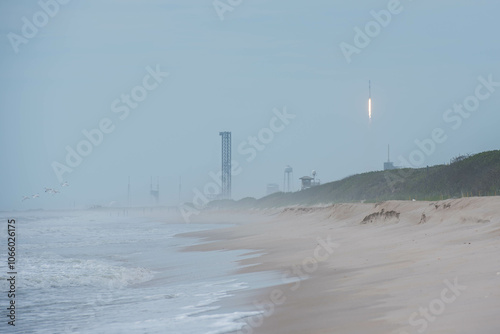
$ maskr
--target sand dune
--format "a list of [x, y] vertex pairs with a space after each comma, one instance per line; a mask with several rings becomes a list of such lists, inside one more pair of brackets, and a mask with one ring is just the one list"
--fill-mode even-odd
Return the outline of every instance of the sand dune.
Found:
[[197, 222], [237, 222], [236, 226], [216, 231], [197, 234], [207, 239], [207, 243], [186, 250], [254, 249], [264, 253], [259, 257], [240, 261], [245, 266], [241, 272], [277, 270], [283, 278], [281, 285], [236, 295], [237, 302], [255, 310], [254, 302], [268, 306], [262, 315], [246, 319], [247, 325], [240, 333], [487, 333], [500, 334], [500, 214], [500, 197], [482, 197], [430, 202], [393, 201], [374, 204], [336, 204], [331, 206], [306, 208], [300, 207], [240, 212], [208, 212], [198, 218]]

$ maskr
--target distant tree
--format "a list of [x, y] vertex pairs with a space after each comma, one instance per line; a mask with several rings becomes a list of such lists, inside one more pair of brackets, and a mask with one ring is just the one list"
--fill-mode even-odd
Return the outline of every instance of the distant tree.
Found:
[[464, 155], [460, 155], [455, 157], [450, 160], [450, 164], [458, 163], [458, 162], [462, 161], [471, 157], [471, 154], [468, 154]]

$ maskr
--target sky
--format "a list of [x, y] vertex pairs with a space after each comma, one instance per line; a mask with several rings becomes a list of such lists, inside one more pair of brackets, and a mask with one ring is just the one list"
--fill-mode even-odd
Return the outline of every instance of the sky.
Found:
[[[391, 159], [397, 166], [414, 167], [447, 163], [455, 156], [499, 149], [500, 93], [500, 51], [497, 29], [500, 2], [491, 0], [362, 0], [356, 1], [168, 0], [6, 0], [0, 2], [0, 180], [0, 210], [87, 208], [93, 205], [126, 205], [129, 176], [132, 206], [151, 205], [150, 178], [160, 179], [160, 203], [167, 206], [193, 200], [195, 195], [206, 191], [221, 167], [221, 131], [232, 131], [233, 199], [265, 196], [267, 183], [283, 184], [284, 167], [293, 166], [294, 187], [298, 189], [299, 179], [315, 170], [322, 183], [338, 180], [350, 175], [382, 169], [390, 143]], [[368, 84], [371, 79], [372, 119], [368, 118]], [[57, 194], [44, 193], [45, 187], [59, 190]], [[21, 201], [38, 193], [39, 197]]]

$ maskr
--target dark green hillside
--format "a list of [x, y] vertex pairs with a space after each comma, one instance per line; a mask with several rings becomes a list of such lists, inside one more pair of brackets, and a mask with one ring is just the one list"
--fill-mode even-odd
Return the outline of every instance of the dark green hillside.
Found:
[[[276, 193], [257, 200], [246, 199], [229, 203], [225, 200], [224, 207], [271, 207], [295, 205], [307, 205], [363, 201], [372, 202], [388, 200], [406, 200], [410, 199], [423, 200], [435, 200], [456, 197], [500, 195], [500, 151], [496, 150], [473, 155], [457, 157], [448, 165], [440, 165], [418, 169], [404, 169], [372, 172], [351, 176], [344, 179], [308, 189], [292, 193]], [[221, 206], [221, 202], [216, 201], [211, 203], [211, 206]]]

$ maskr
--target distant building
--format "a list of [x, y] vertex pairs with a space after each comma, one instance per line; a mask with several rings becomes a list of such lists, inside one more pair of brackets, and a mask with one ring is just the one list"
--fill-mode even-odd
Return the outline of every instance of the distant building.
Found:
[[304, 176], [298, 179], [302, 180], [301, 181], [301, 190], [307, 189], [312, 187], [317, 186], [321, 184], [319, 178], [317, 181], [316, 178], [316, 171], [313, 170], [312, 173], [313, 177], [308, 176]]
[[280, 185], [273, 183], [269, 183], [271, 184], [267, 184], [267, 192], [266, 190], [267, 195], [271, 195], [272, 194], [280, 191], [279, 186]]
[[292, 192], [293, 190], [293, 168], [289, 165], [287, 165], [284, 170], [284, 177], [283, 188], [283, 192]]
[[312, 181], [315, 179], [309, 176], [304, 176], [300, 178], [301, 182], [301, 190], [307, 189], [312, 187]]
[[384, 170], [393, 170], [398, 168], [396, 167], [395, 167], [393, 162], [387, 161], [388, 162], [384, 162]]
[[397, 169], [399, 168], [396, 166], [394, 166], [394, 163], [390, 161], [390, 157], [389, 152], [390, 154], [390, 148], [388, 144], [388, 158], [387, 162], [384, 162], [384, 171], [388, 170], [392, 170]]

